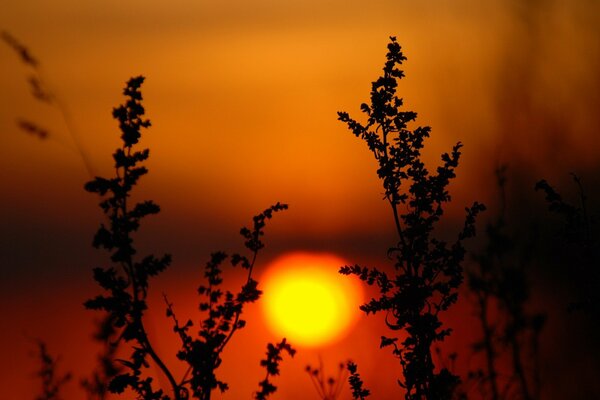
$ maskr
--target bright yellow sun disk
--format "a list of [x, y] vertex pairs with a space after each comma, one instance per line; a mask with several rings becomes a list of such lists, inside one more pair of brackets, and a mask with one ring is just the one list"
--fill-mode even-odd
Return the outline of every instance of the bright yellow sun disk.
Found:
[[346, 333], [359, 314], [358, 307], [362, 301], [362, 291], [353, 279], [338, 274], [339, 267], [346, 264], [336, 256], [304, 253], [294, 253], [282, 257], [273, 262], [267, 270], [263, 288], [264, 292], [262, 303], [268, 325], [273, 332], [290, 340], [293, 344], [307, 346], [318, 346], [339, 339], [342, 334]]

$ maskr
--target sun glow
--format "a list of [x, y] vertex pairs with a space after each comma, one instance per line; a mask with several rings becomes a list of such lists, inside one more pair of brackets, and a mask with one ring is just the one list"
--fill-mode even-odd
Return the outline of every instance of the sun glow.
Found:
[[279, 258], [270, 264], [263, 279], [264, 284], [262, 304], [268, 326], [276, 334], [288, 338], [293, 344], [312, 347], [326, 344], [339, 339], [346, 333], [359, 315], [358, 308], [362, 301], [362, 289], [353, 279], [338, 274], [339, 267], [345, 264], [340, 258], [330, 255], [302, 253], [292, 253]]

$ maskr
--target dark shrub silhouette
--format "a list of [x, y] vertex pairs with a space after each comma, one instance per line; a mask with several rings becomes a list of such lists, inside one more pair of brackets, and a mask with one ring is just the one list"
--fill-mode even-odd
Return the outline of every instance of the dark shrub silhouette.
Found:
[[122, 371], [122, 366], [115, 360], [117, 355], [119, 340], [118, 336], [119, 332], [116, 330], [112, 320], [112, 315], [109, 314], [97, 322], [97, 329], [93, 336], [94, 340], [98, 342], [102, 347], [102, 351], [98, 354], [96, 367], [89, 376], [81, 379], [80, 383], [86, 394], [88, 400], [104, 400], [108, 398], [108, 383], [117, 375]]
[[296, 351], [287, 343], [285, 337], [281, 342], [275, 345], [271, 344], [268, 344], [267, 349], [267, 355], [266, 359], [261, 360], [260, 365], [266, 369], [266, 378], [259, 382], [260, 390], [254, 394], [254, 400], [266, 400], [268, 396], [274, 393], [277, 389], [269, 379], [270, 377], [279, 375], [280, 372], [279, 365], [282, 360], [282, 353], [286, 352], [293, 357]]
[[[583, 367], [574, 370], [580, 376], [588, 376], [577, 389], [579, 398], [598, 398], [600, 394], [600, 386], [597, 379], [600, 373], [600, 344], [597, 339], [600, 335], [600, 259], [599, 210], [597, 199], [590, 200], [582, 180], [577, 174], [571, 174], [576, 189], [568, 192], [576, 198], [573, 202], [564, 199], [560, 192], [545, 180], [541, 180], [535, 185], [535, 189], [543, 192], [550, 212], [558, 217], [558, 230], [555, 224], [552, 229], [555, 236], [552, 241], [553, 256], [563, 274], [560, 278], [564, 284], [570, 286], [571, 292], [565, 300], [563, 308], [570, 314], [568, 319], [573, 325], [568, 327], [564, 341], [564, 348], [580, 357], [584, 362]], [[550, 227], [551, 222], [549, 217], [547, 222]], [[597, 196], [598, 191], [591, 191]]]
[[[386, 325], [392, 331], [405, 330], [408, 336], [400, 343], [396, 337], [382, 337], [380, 347], [391, 347], [394, 356], [398, 358], [403, 374], [399, 384], [406, 389], [406, 400], [446, 399], [451, 397], [460, 379], [445, 368], [436, 372], [431, 347], [451, 333], [451, 329], [443, 326], [438, 315], [457, 301], [457, 290], [463, 280], [462, 262], [466, 253], [462, 242], [475, 234], [475, 217], [485, 207], [476, 202], [466, 210], [467, 215], [463, 229], [452, 244], [431, 236], [434, 227], [443, 215], [443, 204], [451, 200], [447, 187], [459, 162], [461, 143], [457, 143], [449, 154], [442, 154], [442, 163], [432, 175], [420, 159], [424, 141], [430, 134], [430, 127], [407, 128], [416, 118], [416, 113], [402, 110], [403, 100], [396, 95], [397, 81], [405, 75], [400, 67], [405, 58], [395, 38], [391, 37], [382, 76], [372, 83], [370, 104], [363, 103], [360, 108], [367, 118], [366, 124], [359, 123], [344, 112], [338, 112], [339, 119], [346, 124], [353, 134], [363, 140], [378, 162], [377, 175], [382, 180], [386, 198], [392, 209], [398, 242], [387, 252], [395, 261], [395, 275], [390, 277], [386, 272], [357, 265], [342, 267], [340, 273], [355, 275], [368, 284], [378, 286], [381, 296], [360, 307], [366, 314], [386, 312]], [[367, 393], [361, 391], [359, 386], [353, 385], [355, 398], [365, 397]], [[356, 382], [356, 370], [353, 365], [351, 378]]]
[[[494, 400], [516, 398], [531, 400], [540, 398], [540, 390], [539, 339], [546, 317], [543, 313], [527, 311], [527, 306], [530, 299], [531, 283], [528, 275], [533, 244], [531, 238], [519, 238], [519, 234], [510, 232], [506, 215], [506, 166], [502, 166], [496, 172], [497, 183], [500, 194], [500, 210], [496, 218], [486, 226], [485, 246], [482, 252], [473, 255], [474, 266], [466, 271], [469, 290], [474, 294], [476, 313], [481, 326], [482, 338], [473, 345], [475, 352], [483, 352], [485, 359], [485, 367], [471, 372], [470, 378], [478, 380], [482, 384], [481, 391], [482, 397]], [[501, 366], [500, 358], [503, 354], [509, 356], [509, 366]]]
[[355, 399], [362, 400], [366, 399], [370, 394], [370, 390], [363, 387], [364, 383], [361, 378], [358, 372], [358, 368], [355, 363], [351, 361], [347, 363], [347, 368], [350, 374], [349, 378], [349, 382], [351, 389], [353, 398]]
[[[251, 258], [238, 254], [232, 254], [231, 261], [233, 266], [239, 265], [247, 271], [247, 281], [236, 295], [228, 291], [223, 292], [219, 287], [223, 283], [221, 265], [228, 256], [222, 252], [213, 253], [211, 259], [206, 266], [204, 275], [208, 283], [199, 287], [198, 293], [206, 298], [200, 304], [199, 309], [209, 315], [202, 322], [198, 339], [190, 336], [189, 331], [193, 324], [191, 320], [182, 325], [176, 318], [171, 304], [167, 302], [167, 315], [174, 320], [174, 329], [181, 339], [182, 347], [176, 357], [190, 365], [180, 386], [189, 385], [194, 396], [201, 399], [210, 399], [212, 390], [219, 388], [222, 392], [228, 389], [228, 384], [217, 379], [215, 371], [221, 363], [221, 353], [238, 329], [242, 329], [247, 322], [241, 318], [244, 305], [258, 300], [262, 292], [257, 287], [259, 283], [251, 277], [259, 250], [264, 247], [261, 238], [266, 219], [270, 219], [273, 213], [287, 208], [287, 206], [277, 203], [254, 218], [254, 229], [242, 228], [241, 233], [246, 240], [245, 245], [251, 252]], [[284, 340], [276, 345], [268, 344], [267, 359], [260, 362], [267, 368], [267, 377], [262, 382], [260, 392], [265, 398], [274, 388], [267, 378], [278, 373], [278, 364], [281, 359], [280, 353], [285, 352], [293, 356], [295, 350]]]
[[323, 361], [321, 357], [319, 357], [319, 367], [317, 368], [307, 365], [305, 369], [316, 391], [319, 398], [323, 400], [334, 400], [338, 399], [342, 391], [344, 383], [348, 374], [348, 370], [343, 362], [339, 364], [337, 374], [334, 376], [326, 376]]
[[[247, 270], [247, 281], [238, 294], [223, 292], [219, 287], [222, 282], [220, 266], [228, 257], [222, 252], [215, 253], [206, 267], [205, 277], [209, 286], [200, 286], [199, 293], [207, 298], [200, 305], [200, 309], [208, 314], [196, 339], [188, 331], [194, 324], [190, 321], [180, 325], [166, 296], [167, 314], [174, 320], [175, 329], [182, 341], [182, 349], [176, 356], [190, 366], [182, 380], [177, 380], [153, 348], [143, 323], [150, 278], [162, 272], [170, 263], [169, 254], [159, 258], [150, 255], [138, 261], [132, 235], [139, 227], [144, 216], [159, 213], [159, 208], [152, 200], [130, 205], [130, 195], [138, 180], [148, 172], [141, 164], [149, 157], [149, 150], [133, 150], [141, 137], [141, 131], [151, 125], [145, 118], [140, 89], [144, 77], [130, 79], [124, 93], [128, 98], [127, 102], [114, 110], [113, 115], [120, 123], [122, 146], [113, 155], [117, 176], [108, 179], [97, 177], [84, 186], [87, 191], [97, 193], [104, 198], [100, 204], [109, 221], [107, 225], [102, 224], [94, 239], [94, 246], [111, 252], [112, 267], [94, 269], [94, 278], [106, 292], [86, 302], [86, 307], [108, 312], [99, 322], [94, 338], [102, 344], [104, 350], [99, 354], [97, 368], [80, 382], [89, 400], [104, 400], [109, 392], [121, 393], [129, 387], [142, 399], [169, 399], [162, 389], [154, 389], [152, 377], [143, 374], [152, 361], [167, 378], [175, 399], [188, 398], [190, 392], [196, 398], [209, 399], [215, 387], [225, 392], [228, 385], [216, 378], [215, 371], [221, 363], [221, 353], [236, 331], [244, 327], [245, 322], [241, 317], [244, 305], [257, 300], [261, 293], [252, 273], [259, 250], [264, 246], [261, 240], [266, 220], [271, 218], [273, 213], [287, 209], [287, 205], [277, 203], [254, 218], [253, 227], [240, 230], [250, 255], [232, 254], [231, 264]], [[34, 99], [55, 107], [61, 115], [70, 136], [90, 175], [94, 176], [93, 169], [79, 141], [66, 106], [45, 82], [39, 62], [26, 47], [7, 31], [1, 31], [0, 37], [17, 55], [29, 72], [28, 82]], [[260, 384], [254, 398], [265, 399], [277, 389], [269, 379], [279, 373], [279, 363], [284, 352], [294, 356], [295, 351], [285, 339], [276, 345], [268, 344], [266, 359], [260, 362], [267, 370], [266, 378]], [[56, 363], [46, 351], [45, 343], [40, 342], [42, 368], [39, 374], [44, 380], [43, 399], [58, 399], [59, 389], [71, 378], [58, 379], [54, 374]], [[41, 139], [53, 138], [52, 132], [27, 119], [21, 118], [16, 121], [20, 129]], [[114, 360], [123, 343], [129, 343], [133, 351], [129, 360]]]
[[[58, 111], [64, 123], [68, 133], [75, 147], [65, 146], [71, 150], [76, 150], [90, 176], [94, 177], [94, 171], [90, 160], [80, 142], [78, 134], [71, 119], [70, 113], [66, 103], [54, 92], [50, 90], [49, 86], [43, 77], [42, 69], [39, 60], [33, 55], [31, 51], [16, 38], [8, 32], [4, 31], [0, 31], [0, 39], [4, 41], [17, 55], [29, 72], [27, 80], [30, 88], [31, 94], [35, 100], [53, 107]], [[16, 121], [18, 126], [21, 130], [42, 140], [55, 137], [52, 132], [27, 118], [20, 117]]]
[[600, 333], [600, 268], [600, 246], [598, 230], [598, 216], [589, 209], [588, 199], [582, 182], [578, 175], [572, 174], [573, 180], [577, 188], [580, 204], [576, 205], [564, 201], [561, 195], [545, 180], [540, 180], [535, 186], [535, 190], [543, 191], [550, 211], [560, 216], [562, 220], [561, 236], [572, 271], [571, 278], [576, 278], [576, 284], [578, 288], [579, 298], [573, 299], [569, 306], [570, 310], [578, 310], [590, 316], [596, 328]]
[[35, 400], [62, 400], [63, 398], [60, 394], [61, 388], [72, 379], [72, 373], [58, 374], [58, 364], [59, 360], [57, 357], [53, 357], [48, 351], [46, 343], [41, 340], [36, 340], [37, 352], [37, 356], [39, 357], [40, 365], [40, 369], [36, 372], [36, 376], [42, 381], [41, 394], [36, 397]]
[[[150, 127], [150, 121], [145, 119], [140, 88], [145, 78], [140, 76], [129, 80], [124, 91], [127, 101], [113, 110], [113, 115], [119, 122], [122, 144], [113, 155], [116, 174], [111, 178], [98, 177], [86, 184], [84, 189], [102, 196], [100, 206], [109, 221], [98, 229], [93, 244], [110, 252], [111, 266], [94, 268], [94, 278], [105, 292], [85, 302], [87, 308], [107, 312], [112, 329], [118, 332], [117, 341], [129, 346], [131, 353], [127, 359], [121, 360], [122, 370], [111, 379], [108, 388], [111, 393], [124, 393], [126, 389], [132, 390], [140, 400], [166, 400], [172, 397], [161, 388], [157, 388], [147, 369], [152, 362], [167, 379], [174, 399], [186, 399], [191, 396], [204, 400], [209, 400], [214, 389], [227, 390], [227, 384], [216, 377], [215, 372], [222, 362], [221, 353], [236, 331], [244, 327], [246, 323], [241, 317], [245, 305], [258, 300], [261, 294], [257, 281], [251, 277], [259, 251], [265, 246], [261, 240], [266, 221], [276, 212], [287, 209], [287, 205], [277, 203], [253, 218], [253, 227], [240, 230], [250, 255], [233, 254], [230, 259], [232, 265], [240, 267], [247, 271], [247, 280], [237, 295], [219, 288], [223, 282], [221, 266], [228, 257], [224, 252], [215, 252], [206, 266], [204, 276], [208, 282], [197, 290], [203, 298], [199, 309], [207, 314], [200, 326], [198, 336], [189, 334], [194, 322], [180, 323], [166, 297], [167, 316], [172, 318], [175, 331], [181, 340], [182, 346], [176, 357], [188, 365], [188, 370], [181, 379], [177, 379], [154, 348], [147, 334], [144, 323], [150, 280], [167, 268], [171, 260], [170, 255], [137, 257], [133, 234], [139, 229], [142, 218], [159, 212], [159, 207], [152, 200], [132, 204], [131, 195], [140, 178], [148, 172], [142, 164], [149, 156], [149, 149], [137, 150], [142, 130]], [[284, 339], [280, 344], [268, 346], [267, 359], [260, 363], [267, 368], [267, 376], [260, 384], [260, 389], [255, 395], [255, 399], [265, 399], [277, 389], [268, 378], [279, 373], [278, 367], [283, 351], [293, 355], [294, 351]]]

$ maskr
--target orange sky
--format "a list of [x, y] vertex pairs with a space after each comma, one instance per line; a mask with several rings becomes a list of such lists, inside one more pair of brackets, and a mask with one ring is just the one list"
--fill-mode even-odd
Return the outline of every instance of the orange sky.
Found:
[[[68, 107], [79, 139], [95, 170], [104, 175], [111, 173], [111, 155], [119, 135], [110, 110], [122, 101], [121, 90], [128, 77], [145, 74], [144, 103], [153, 125], [142, 141], [151, 149], [150, 172], [139, 189], [140, 197], [155, 199], [164, 211], [144, 224], [141, 240], [147, 249], [174, 253], [174, 264], [162, 281], [168, 292], [190, 291], [192, 297], [196, 286], [180, 287], [215, 249], [239, 249], [238, 229], [260, 210], [277, 201], [289, 203], [291, 208], [268, 227], [266, 261], [287, 250], [331, 251], [354, 262], [384, 260], [392, 225], [370, 153], [335, 118], [339, 109], [358, 117], [360, 103], [367, 100], [371, 83], [382, 67], [388, 35], [397, 36], [408, 59], [400, 91], [408, 108], [419, 113], [418, 123], [434, 127], [427, 147], [428, 159], [434, 162], [458, 140], [464, 143], [464, 158], [453, 188], [452, 214], [475, 199], [493, 203], [494, 192], [487, 182], [496, 164], [506, 161], [525, 168], [524, 179], [543, 177], [560, 179], [570, 170], [598, 171], [600, 89], [600, 3], [593, 1], [530, 1], [527, 8], [515, 0], [418, 2], [394, 0], [361, 1], [271, 0], [209, 2], [204, 0], [102, 2], [10, 0], [0, 15], [0, 27], [24, 42], [41, 62], [46, 81]], [[19, 398], [31, 398], [36, 391], [28, 386], [33, 365], [27, 355], [31, 347], [24, 335], [46, 338], [52, 350], [63, 355], [65, 368], [77, 364], [79, 337], [89, 331], [90, 313], [81, 310], [81, 302], [94, 291], [90, 269], [105, 258], [89, 246], [101, 217], [96, 198], [81, 189], [88, 176], [57, 110], [32, 100], [26, 81], [27, 70], [3, 42], [0, 48], [0, 216], [4, 227], [0, 236], [0, 315], [4, 319], [0, 353], [17, 362], [0, 366], [0, 387]], [[353, 340], [371, 335], [377, 341], [376, 325], [369, 323], [323, 354], [334, 366]], [[49, 128], [52, 134], [45, 142], [22, 133], [14, 123], [23, 116]], [[294, 383], [310, 354], [296, 362], [280, 398], [292, 399]], [[367, 379], [376, 379], [373, 356], [362, 354]], [[71, 320], [82, 321], [80, 327], [66, 332], [58, 328]], [[264, 350], [261, 344], [248, 359], [256, 364]], [[258, 330], [247, 338], [262, 338]]]

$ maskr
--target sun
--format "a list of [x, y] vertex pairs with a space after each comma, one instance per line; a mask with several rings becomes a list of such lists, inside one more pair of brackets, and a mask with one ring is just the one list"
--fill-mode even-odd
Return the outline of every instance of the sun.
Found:
[[338, 257], [327, 254], [299, 253], [290, 253], [275, 260], [269, 265], [262, 280], [263, 297], [262, 303], [267, 325], [276, 334], [287, 338], [295, 345], [310, 347], [322, 346], [339, 339], [348, 331], [359, 315], [359, 307], [363, 299], [362, 289], [355, 280], [338, 274], [338, 269], [346, 263]]

